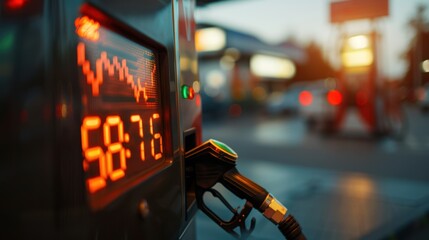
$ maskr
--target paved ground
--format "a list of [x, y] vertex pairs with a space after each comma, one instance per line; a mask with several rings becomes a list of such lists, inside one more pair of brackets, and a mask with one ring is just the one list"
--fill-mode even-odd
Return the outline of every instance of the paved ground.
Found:
[[[416, 220], [419, 221], [429, 211], [429, 126], [429, 116], [425, 116], [413, 108], [408, 108], [409, 131], [403, 141], [388, 139], [376, 139], [366, 134], [356, 117], [351, 114], [347, 122], [345, 131], [338, 135], [327, 138], [308, 130], [301, 118], [268, 118], [260, 116], [245, 117], [228, 121], [206, 123], [204, 127], [204, 137], [219, 139], [234, 148], [239, 154], [238, 168], [245, 175], [266, 188], [288, 207], [300, 222], [309, 239], [384, 239], [394, 236], [400, 239], [429, 239], [426, 225], [413, 232], [408, 231], [400, 233], [399, 230]], [[198, 239], [233, 239], [199, 211], [197, 218], [197, 229]], [[254, 210], [253, 215], [257, 219], [256, 228], [250, 239], [282, 239], [276, 228]], [[215, 201], [207, 201], [214, 210], [226, 217], [226, 211]], [[227, 195], [234, 202], [233, 206], [238, 206], [244, 203], [230, 195], [220, 187], [221, 192]]]

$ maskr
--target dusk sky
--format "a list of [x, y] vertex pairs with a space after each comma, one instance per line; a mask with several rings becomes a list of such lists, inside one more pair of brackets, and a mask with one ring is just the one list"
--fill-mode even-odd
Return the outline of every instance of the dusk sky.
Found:
[[[335, 44], [338, 44], [338, 29], [329, 23], [329, 8], [330, 0], [237, 0], [212, 4], [207, 7], [199, 9], [196, 16], [197, 21], [214, 23], [254, 35], [266, 42], [275, 44], [291, 37], [304, 44], [312, 40], [318, 42], [324, 53], [331, 61], [335, 63]], [[416, 7], [420, 4], [427, 6], [425, 16], [429, 21], [429, 2], [425, 0], [389, 0], [389, 16], [380, 20], [378, 26], [382, 34], [382, 72], [388, 77], [397, 78], [402, 76], [407, 68], [406, 63], [400, 59], [400, 54], [404, 52], [412, 35], [412, 31], [406, 28], [408, 20], [415, 15]], [[346, 29], [351, 34], [367, 33], [370, 25], [367, 20], [359, 20], [347, 24]]]

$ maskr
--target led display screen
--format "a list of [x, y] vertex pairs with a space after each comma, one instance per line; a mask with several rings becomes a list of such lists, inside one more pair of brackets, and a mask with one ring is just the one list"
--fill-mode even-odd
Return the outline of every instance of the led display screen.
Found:
[[160, 74], [158, 62], [158, 52], [141, 42], [137, 43], [128, 39], [88, 17], [83, 16], [75, 20], [76, 32], [79, 38], [77, 46], [77, 64], [79, 73], [83, 110], [81, 126], [82, 163], [85, 174], [85, 183], [91, 201], [106, 203], [114, 199], [139, 182], [143, 177], [154, 173], [158, 167], [165, 163], [165, 148], [160, 81]]

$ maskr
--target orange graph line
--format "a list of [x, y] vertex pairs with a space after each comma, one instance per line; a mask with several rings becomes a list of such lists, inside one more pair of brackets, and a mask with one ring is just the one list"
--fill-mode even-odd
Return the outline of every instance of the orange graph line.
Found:
[[[100, 87], [104, 81], [104, 76], [103, 71], [107, 70], [109, 76], [113, 78], [115, 71], [119, 73], [119, 80], [122, 81], [126, 80], [126, 82], [130, 87], [133, 91], [134, 96], [137, 102], [139, 102], [141, 94], [143, 94], [143, 97], [147, 103], [148, 97], [146, 91], [146, 87], [142, 86], [140, 79], [141, 78], [137, 78], [137, 85], [134, 81], [134, 76], [130, 74], [127, 65], [126, 59], [124, 59], [120, 62], [118, 61], [118, 57], [114, 56], [111, 62], [105, 51], [101, 52], [100, 57], [96, 60], [95, 65], [95, 72], [91, 70], [90, 61], [86, 59], [86, 53], [85, 44], [81, 42], [77, 47], [77, 61], [78, 65], [82, 67], [82, 71], [86, 78], [88, 84], [91, 85], [92, 91], [93, 96], [98, 96]], [[154, 87], [154, 79], [156, 71], [156, 65], [153, 66], [151, 73], [151, 80], [150, 85]]]
[[91, 19], [86, 16], [82, 16], [84, 17], [80, 17], [75, 20], [76, 32], [80, 37], [85, 38], [92, 41], [97, 41], [99, 38], [99, 32], [100, 24], [97, 22]]

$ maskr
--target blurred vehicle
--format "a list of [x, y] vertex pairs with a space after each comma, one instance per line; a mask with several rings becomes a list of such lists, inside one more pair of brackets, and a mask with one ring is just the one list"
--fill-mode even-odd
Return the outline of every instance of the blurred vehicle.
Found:
[[299, 93], [303, 90], [298, 87], [293, 87], [283, 92], [273, 92], [268, 98], [266, 104], [266, 110], [269, 115], [294, 115], [298, 114], [300, 106], [298, 101]]
[[266, 104], [266, 110], [268, 114], [273, 115], [289, 114], [290, 115], [298, 115], [304, 118], [310, 129], [315, 129], [325, 131], [332, 130], [337, 107], [342, 103], [343, 97], [341, 93], [336, 88], [336, 80], [332, 79], [321, 79], [321, 80], [301, 82], [294, 83], [285, 92], [274, 92], [269, 97]]
[[325, 132], [332, 131], [337, 107], [342, 103], [342, 95], [336, 88], [336, 82], [332, 79], [324, 79], [306, 83], [301, 83], [305, 86], [299, 94], [298, 99], [300, 106], [299, 113], [307, 122], [309, 129], [314, 130], [319, 130]]

